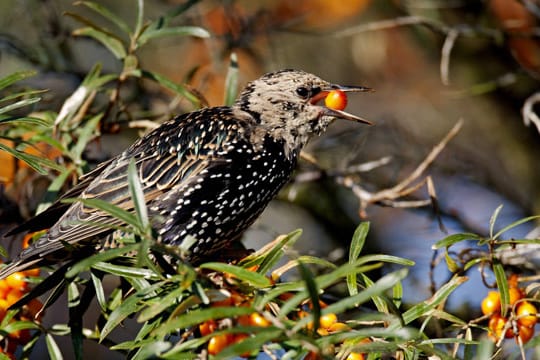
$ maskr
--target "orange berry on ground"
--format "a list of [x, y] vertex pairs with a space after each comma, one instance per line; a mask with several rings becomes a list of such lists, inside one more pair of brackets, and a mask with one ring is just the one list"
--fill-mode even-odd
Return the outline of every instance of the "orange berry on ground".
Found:
[[490, 291], [486, 297], [483, 300], [481, 304], [481, 308], [483, 315], [487, 315], [500, 312], [501, 307], [500, 296], [499, 292], [495, 291]]
[[522, 290], [516, 287], [511, 287], [508, 289], [509, 293], [509, 305], [513, 306], [516, 302], [523, 298], [523, 294]]
[[[534, 327], [530, 327], [521, 325], [518, 325], [518, 336], [522, 343], [525, 344], [531, 339], [534, 335], [535, 330]], [[516, 337], [516, 341], [518, 340]]]
[[347, 104], [347, 97], [346, 93], [340, 90], [331, 90], [327, 95], [325, 99], [325, 104], [328, 108], [336, 110], [343, 110], [346, 108]]
[[250, 325], [255, 326], [263, 327], [267, 327], [271, 325], [271, 322], [261, 315], [262, 314], [256, 313], [252, 313], [249, 318], [249, 321]]
[[364, 360], [365, 358], [363, 353], [352, 352], [347, 356], [346, 360]]
[[535, 306], [531, 303], [527, 301], [521, 301], [517, 306], [516, 314], [517, 316], [517, 320], [518, 324], [528, 327], [532, 327], [536, 324], [537, 320], [537, 310]]
[[208, 353], [211, 355], [216, 355], [229, 345], [232, 339], [230, 335], [226, 334], [222, 334], [220, 335], [216, 335], [210, 338], [210, 339], [208, 343]]
[[213, 320], [209, 320], [199, 325], [199, 331], [202, 336], [205, 336], [210, 334], [214, 332], [217, 328], [217, 323]]
[[327, 329], [334, 324], [337, 323], [337, 318], [336, 314], [332, 313], [327, 313], [329, 314], [323, 315], [320, 318], [320, 326], [325, 329]]
[[21, 272], [16, 272], [5, 278], [5, 279], [9, 287], [13, 289], [25, 290], [28, 286], [25, 275]]

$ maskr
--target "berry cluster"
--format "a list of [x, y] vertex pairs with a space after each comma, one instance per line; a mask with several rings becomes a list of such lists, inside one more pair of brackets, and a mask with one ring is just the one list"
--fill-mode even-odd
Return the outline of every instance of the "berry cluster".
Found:
[[[5, 278], [0, 280], [0, 323], [4, 320], [8, 311], [9, 307], [22, 298], [30, 289], [31, 278], [39, 276], [40, 269], [31, 269], [29, 270], [14, 273]], [[30, 329], [23, 329], [11, 332], [1, 340], [0, 347], [0, 353], [4, 354], [11, 358], [15, 358], [14, 354], [18, 346], [26, 344], [31, 337]], [[35, 321], [39, 322], [41, 318], [42, 303], [37, 299], [33, 299], [19, 309], [18, 313], [9, 321]], [[27, 246], [28, 239], [25, 238], [25, 242], [23, 244], [23, 248]]]
[[[273, 325], [271, 311], [271, 307], [267, 306], [264, 311], [259, 312], [255, 311], [249, 314], [218, 320], [208, 320], [198, 325], [197, 329], [199, 336], [210, 336], [206, 346], [209, 355], [216, 355], [228, 347], [249, 338], [252, 335], [240, 332], [228, 333], [220, 331], [228, 328], [245, 327], [268, 327]], [[319, 317], [319, 325], [315, 332], [320, 336], [323, 336], [352, 330], [347, 324], [338, 321], [337, 314], [328, 312]], [[223, 299], [211, 301], [210, 307], [252, 307], [253, 300], [230, 286], [227, 290], [231, 295]], [[298, 321], [309, 316], [313, 308], [311, 301], [305, 301], [298, 310], [294, 311], [288, 318], [294, 321]], [[358, 352], [350, 352], [345, 360], [365, 360], [365, 354]], [[323, 359], [318, 352], [312, 351], [305, 356], [304, 360], [312, 360]], [[234, 284], [235, 276], [230, 274], [225, 273], [223, 277], [223, 284]], [[295, 295], [289, 291], [278, 296], [278, 301], [287, 301]], [[311, 333], [315, 330], [313, 320], [304, 325], [304, 330]], [[328, 305], [323, 301], [319, 299], [319, 305], [320, 309], [325, 309]], [[252, 271], [258, 271], [258, 265], [246, 269]], [[271, 283], [276, 283], [272, 275], [269, 279]], [[247, 357], [255, 354], [247, 353], [240, 356]], [[371, 342], [369, 339], [363, 339], [361, 343]]]
[[482, 313], [489, 316], [489, 320], [488, 327], [490, 336], [494, 341], [498, 341], [504, 338], [515, 338], [518, 343], [523, 344], [527, 343], [534, 336], [534, 327], [537, 321], [537, 310], [534, 304], [524, 299], [525, 295], [524, 290], [518, 287], [518, 280], [516, 275], [512, 275], [508, 280], [509, 290], [509, 316], [505, 317], [501, 316], [501, 299], [499, 291], [490, 291], [481, 304]]

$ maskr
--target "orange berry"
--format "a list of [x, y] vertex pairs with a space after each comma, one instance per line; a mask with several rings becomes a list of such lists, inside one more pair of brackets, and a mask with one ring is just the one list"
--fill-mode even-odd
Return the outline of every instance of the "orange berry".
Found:
[[337, 322], [337, 318], [336, 314], [332, 313], [329, 313], [320, 317], [320, 326], [325, 329], [327, 329], [331, 326]]
[[252, 313], [249, 317], [249, 321], [250, 325], [262, 327], [267, 327], [271, 325], [271, 322], [261, 315], [262, 314], [257, 313]]
[[523, 298], [523, 293], [520, 288], [515, 287], [511, 287], [508, 289], [509, 293], [509, 305], [513, 306], [516, 302]]
[[213, 320], [209, 320], [199, 325], [199, 330], [201, 335], [204, 336], [208, 335], [214, 332], [217, 328], [217, 323]]
[[20, 330], [17, 330], [9, 334], [9, 337], [20, 344], [25, 344], [29, 341], [31, 337], [30, 330], [28, 329], [24, 329]]
[[487, 315], [500, 312], [501, 305], [499, 292], [495, 291], [490, 291], [486, 297], [483, 300], [481, 304], [481, 308], [483, 315]]
[[340, 322], [337, 322], [328, 327], [328, 331], [332, 333], [333, 332], [341, 332], [350, 330], [350, 327], [344, 323]]
[[22, 274], [26, 276], [27, 277], [36, 277], [40, 275], [40, 268], [32, 268], [34, 269], [30, 269], [22, 271]]
[[513, 274], [509, 276], [508, 281], [508, 287], [511, 288], [513, 287], [516, 288], [518, 287], [518, 276], [517, 274]]
[[225, 348], [230, 344], [232, 338], [227, 334], [222, 334], [220, 335], [216, 335], [210, 338], [210, 339], [208, 343], [208, 353], [211, 355], [215, 355], [222, 351]]
[[522, 324], [518, 325], [518, 336], [522, 343], [525, 344], [534, 336], [534, 327], [523, 326]]
[[536, 324], [537, 320], [537, 310], [535, 306], [531, 303], [527, 301], [521, 301], [517, 306], [516, 314], [517, 316], [517, 320], [518, 324], [528, 327], [532, 327]]
[[7, 282], [6, 279], [1, 279], [0, 282], [0, 291], [4, 291], [5, 292], [9, 291], [10, 287]]
[[305, 356], [303, 360], [319, 360], [323, 358], [316, 352], [311, 351]]
[[16, 288], [13, 288], [6, 296], [6, 298], [5, 298], [7, 302], [10, 306], [16, 302], [21, 299], [21, 298], [24, 294], [22, 291]]
[[346, 360], [364, 360], [365, 358], [363, 353], [352, 352], [347, 356]]
[[16, 272], [5, 278], [7, 279], [5, 279], [9, 287], [13, 289], [25, 290], [28, 286], [28, 283], [26, 282], [26, 278], [22, 272]]
[[327, 95], [325, 99], [325, 104], [328, 108], [336, 110], [344, 110], [347, 105], [347, 97], [346, 93], [340, 90], [331, 90]]
[[[490, 331], [490, 335], [491, 335], [497, 339], [499, 339], [501, 336], [506, 324], [507, 320], [508, 319], [504, 318], [498, 314], [493, 314], [490, 319], [488, 325], [488, 327]], [[505, 333], [506, 337], [507, 333]]]

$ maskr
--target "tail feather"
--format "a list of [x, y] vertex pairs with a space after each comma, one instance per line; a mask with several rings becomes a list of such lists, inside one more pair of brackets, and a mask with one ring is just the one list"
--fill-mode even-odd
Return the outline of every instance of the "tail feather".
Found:
[[38, 258], [33, 259], [17, 259], [10, 263], [0, 269], [0, 280], [5, 278], [14, 273], [21, 271], [27, 270], [32, 268], [39, 267], [40, 262], [44, 259]]

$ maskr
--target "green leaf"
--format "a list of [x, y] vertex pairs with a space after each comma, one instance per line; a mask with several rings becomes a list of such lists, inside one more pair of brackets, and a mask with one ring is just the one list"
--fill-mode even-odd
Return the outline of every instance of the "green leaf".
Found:
[[[370, 222], [362, 222], [356, 229], [353, 235], [349, 251], [349, 263], [355, 262], [358, 258], [364, 245], [369, 230]], [[346, 280], [348, 289], [350, 295], [354, 295], [358, 293], [357, 280], [356, 273], [347, 276]]]
[[[540, 215], [536, 215], [534, 216], [530, 216], [516, 221], [506, 226], [495, 234], [493, 235], [493, 239], [497, 239], [498, 238], [504, 233], [515, 227], [527, 222], [538, 219], [540, 218]], [[532, 239], [533, 242], [536, 239]]]
[[97, 262], [92, 265], [92, 268], [121, 277], [136, 277], [153, 280], [157, 280], [161, 277], [151, 270], [147, 269], [130, 266], [126, 266], [113, 264], [106, 262]]
[[266, 274], [282, 257], [284, 253], [284, 249], [289, 246], [292, 246], [297, 240], [301, 236], [302, 230], [299, 229], [292, 232], [283, 237], [279, 242], [275, 244], [269, 252], [265, 255], [263, 260], [259, 267], [258, 272], [262, 274]]
[[408, 310], [402, 314], [404, 323], [408, 324], [420, 317], [425, 316], [432, 310], [440, 304], [446, 301], [448, 297], [455, 289], [468, 280], [468, 278], [464, 276], [454, 276], [449, 282], [445, 284], [429, 299], [412, 307]]
[[[383, 313], [387, 313], [389, 312], [388, 307], [383, 297], [379, 296], [373, 296], [371, 300], [372, 300], [376, 307], [378, 311]], [[361, 276], [365, 284], [366, 288], [373, 286], [374, 282], [366, 275], [362, 272]]]
[[140, 360], [155, 359], [160, 357], [158, 356], [170, 349], [172, 343], [168, 342], [159, 340], [155, 340], [141, 347], [131, 359], [136, 360]]
[[63, 167], [48, 159], [37, 156], [19, 151], [11, 148], [1, 143], [0, 144], [0, 150], [3, 150], [9, 153], [18, 159], [23, 161], [36, 171], [45, 176], [49, 172], [43, 167], [47, 167], [59, 171], [63, 171], [64, 169]]
[[91, 278], [94, 288], [95, 288], [96, 298], [101, 309], [103, 313], [107, 311], [107, 302], [101, 280], [101, 278], [95, 275], [94, 272], [91, 272]]
[[96, 198], [88, 199], [76, 198], [74, 199], [63, 199], [62, 202], [67, 203], [81, 202], [85, 205], [89, 207], [103, 211], [115, 218], [120, 220], [123, 222], [136, 228], [139, 228], [139, 224], [137, 219], [135, 215], [130, 212], [123, 209], [106, 201]]
[[109, 20], [109, 21], [117, 26], [121, 30], [128, 35], [131, 31], [131, 30], [127, 23], [120, 17], [115, 14], [107, 8], [100, 4], [94, 2], [88, 1], [79, 1], [74, 4], [79, 5], [83, 5], [93, 10]]
[[31, 105], [40, 101], [42, 99], [39, 97], [34, 97], [32, 98], [24, 99], [10, 104], [2, 107], [0, 107], [0, 115], [23, 107]]
[[136, 13], [137, 15], [134, 33], [134, 36], [138, 37], [140, 36], [142, 31], [143, 31], [144, 21], [144, 1], [142, 0], [137, 0], [137, 5], [136, 9], [137, 9]]
[[470, 233], [459, 233], [448, 236], [434, 244], [432, 247], [433, 250], [437, 250], [444, 247], [449, 247], [454, 244], [462, 241], [469, 240], [479, 240], [480, 236], [476, 234]]
[[229, 66], [225, 81], [225, 88], [224, 105], [229, 106], [233, 105], [236, 99], [238, 91], [238, 72], [239, 74], [238, 62], [236, 53], [232, 52], [230, 58]]
[[78, 139], [76, 144], [70, 152], [70, 154], [75, 163], [79, 165], [82, 163], [82, 155], [87, 146], [88, 142], [92, 139], [96, 132], [97, 127], [99, 123], [103, 116], [103, 112], [94, 116], [90, 119], [87, 122], [82, 128], [79, 134]]
[[459, 271], [459, 267], [457, 263], [455, 261], [449, 254], [447, 250], [445, 252], [445, 259], [447, 266], [448, 270], [453, 273], [455, 273]]
[[59, 347], [55, 341], [52, 335], [48, 334], [46, 334], [45, 339], [48, 351], [48, 353], [49, 359], [54, 360], [62, 360], [63, 358], [62, 354]]
[[22, 125], [41, 126], [46, 127], [51, 126], [51, 125], [47, 120], [35, 117], [28, 116], [18, 117], [9, 116], [3, 115], [4, 116], [0, 116], [0, 124], [6, 124], [8, 123], [12, 125]]
[[86, 258], [85, 258], [74, 265], [67, 271], [65, 277], [68, 278], [73, 278], [80, 273], [88, 270], [97, 263], [109, 260], [125, 254], [135, 250], [138, 248], [138, 244], [133, 244], [131, 245], [126, 245], [122, 247], [109, 249]]
[[254, 272], [241, 267], [229, 264], [213, 262], [211, 263], [205, 263], [199, 266], [202, 269], [208, 269], [224, 273], [230, 274], [242, 281], [244, 281], [251, 285], [259, 288], [263, 287], [267, 287], [271, 285], [270, 280], [265, 276], [257, 272]]
[[248, 315], [254, 312], [254, 309], [250, 307], [212, 307], [214, 308], [200, 309], [185, 313], [175, 318], [170, 319], [152, 332], [152, 335], [160, 337], [165, 336], [180, 329], [184, 329], [204, 322], [211, 319], [215, 319], [230, 318], [243, 315]]
[[110, 333], [113, 330], [128, 317], [131, 316], [146, 306], [142, 300], [147, 296], [151, 296], [154, 291], [158, 290], [163, 286], [163, 282], [159, 282], [140, 290], [123, 300], [121, 304], [112, 311], [106, 323], [102, 327], [99, 341], [102, 342]]
[[317, 284], [314, 280], [312, 272], [306, 267], [303, 263], [299, 262], [299, 266], [300, 274], [302, 279], [306, 285], [306, 289], [310, 300], [312, 309], [311, 314], [313, 317], [313, 328], [315, 332], [319, 327], [320, 323], [321, 309], [319, 301], [319, 290]]
[[148, 229], [150, 225], [146, 206], [145, 197], [140, 180], [139, 179], [137, 168], [134, 159], [131, 159], [128, 168], [128, 183], [129, 189], [134, 205], [136, 212], [138, 222], [143, 230]]
[[214, 357], [216, 360], [223, 359], [229, 359], [235, 356], [241, 356], [241, 354], [252, 353], [260, 351], [262, 349], [263, 345], [275, 339], [282, 333], [282, 330], [273, 328], [267, 328], [253, 336], [248, 337], [244, 340], [240, 342], [228, 346]]
[[499, 214], [503, 207], [503, 205], [499, 205], [494, 212], [490, 218], [489, 225], [489, 233], [490, 239], [496, 239], [493, 237], [494, 233], [494, 227]]
[[200, 99], [184, 86], [179, 84], [175, 83], [164, 76], [150, 71], [142, 70], [142, 75], [147, 78], [151, 79], [157, 82], [168, 89], [173, 91], [182, 96], [192, 103], [195, 106], [200, 107], [201, 104]]
[[176, 27], [169, 27], [156, 29], [154, 28], [147, 28], [136, 41], [139, 47], [145, 44], [148, 40], [156, 38], [171, 36], [191, 36], [201, 38], [206, 38], [210, 37], [209, 32], [200, 27], [194, 26], [180, 26]]
[[112, 36], [108, 33], [96, 28], [92, 27], [83, 27], [85, 28], [80, 28], [73, 31], [73, 35], [78, 36], [85, 36], [90, 37], [96, 40], [106, 47], [117, 59], [123, 59], [127, 54], [126, 50], [122, 41]]
[[0, 79], [0, 90], [5, 88], [11, 85], [12, 84], [30, 77], [35, 76], [37, 72], [33, 70], [29, 71], [19, 71], [6, 76]]
[[500, 293], [501, 305], [501, 316], [505, 317], [507, 312], [508, 305], [510, 300], [508, 284], [505, 271], [503, 265], [499, 261], [495, 260], [493, 264], [493, 271], [495, 276], [498, 289]]

